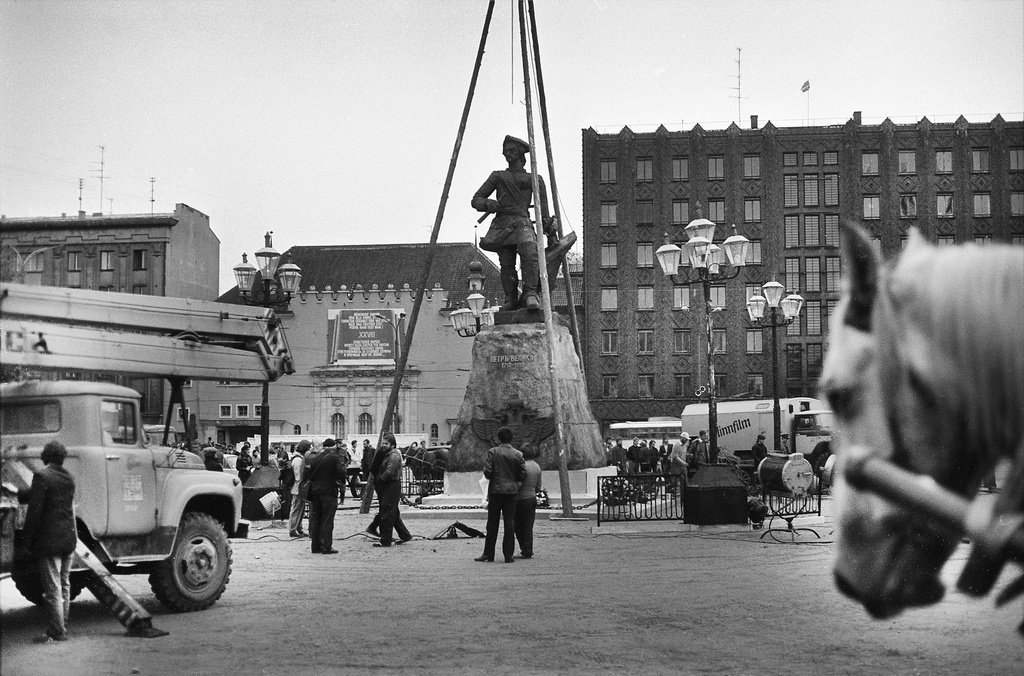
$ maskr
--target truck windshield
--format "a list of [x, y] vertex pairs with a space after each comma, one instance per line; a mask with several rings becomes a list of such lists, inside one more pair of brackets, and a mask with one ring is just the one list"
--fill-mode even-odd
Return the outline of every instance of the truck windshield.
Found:
[[0, 435], [7, 435], [57, 432], [61, 427], [60, 407], [59, 403], [54, 401], [42, 401], [21, 403], [4, 404], [0, 412]]
[[135, 406], [132, 402], [103, 400], [102, 404], [101, 417], [105, 443], [132, 444], [136, 443], [135, 414]]

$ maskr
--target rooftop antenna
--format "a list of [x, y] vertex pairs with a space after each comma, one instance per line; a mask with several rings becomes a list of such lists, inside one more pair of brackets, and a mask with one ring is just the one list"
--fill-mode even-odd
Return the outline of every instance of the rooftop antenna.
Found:
[[150, 177], [151, 189], [151, 196], [150, 200], [151, 204], [151, 215], [155, 214], [154, 213], [154, 207], [155, 197], [154, 199], [155, 181], [156, 181], [155, 177]]
[[78, 197], [79, 205], [79, 212], [83, 212], [83, 195], [84, 179], [80, 178], [78, 182], [79, 186], [79, 199]]
[[114, 199], [115, 198], [107, 198], [108, 204], [109, 202], [109, 207], [108, 214], [112, 214], [112, 207]]
[[[100, 211], [102, 214], [103, 190], [103, 185], [104, 179], [109, 177], [105, 175], [104, 170], [105, 166], [104, 157], [105, 146], [99, 145], [101, 152], [101, 160], [97, 163], [100, 165], [98, 170], [94, 168], [93, 172], [99, 171], [98, 177], [100, 181]], [[95, 161], [93, 164], [97, 164]]]
[[738, 111], [737, 124], [742, 124], [742, 102], [743, 98], [741, 92], [741, 54], [742, 48], [737, 47], [737, 57], [736, 62], [737, 64], [736, 87], [732, 87], [736, 92], [735, 97], [737, 100]]

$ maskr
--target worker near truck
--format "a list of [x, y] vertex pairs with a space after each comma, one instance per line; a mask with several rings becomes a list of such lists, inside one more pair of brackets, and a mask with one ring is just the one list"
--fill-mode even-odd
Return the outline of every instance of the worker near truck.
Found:
[[67, 627], [71, 597], [70, 572], [77, 539], [74, 509], [75, 481], [63, 466], [67, 453], [65, 446], [57, 441], [50, 441], [44, 446], [41, 456], [44, 468], [34, 473], [28, 497], [29, 501], [23, 529], [23, 545], [28, 554], [37, 558], [44, 598], [47, 606], [48, 627], [45, 634], [33, 640], [38, 643], [68, 640]]
[[751, 453], [754, 464], [755, 473], [762, 460], [766, 457], [768, 452], [764, 441], [767, 436], [763, 433], [759, 433], [754, 444], [751, 449]]

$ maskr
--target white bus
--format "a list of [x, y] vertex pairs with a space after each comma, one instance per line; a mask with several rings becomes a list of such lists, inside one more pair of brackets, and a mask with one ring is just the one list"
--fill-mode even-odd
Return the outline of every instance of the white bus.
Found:
[[653, 439], [660, 442], [665, 437], [676, 443], [681, 436], [681, 432], [685, 431], [693, 437], [697, 432], [693, 430], [683, 430], [681, 418], [665, 418], [663, 419], [653, 419], [645, 421], [637, 421], [613, 423], [609, 425], [609, 435], [613, 440], [618, 439], [623, 440], [623, 445], [627, 446], [629, 441], [636, 438], [648, 440]]

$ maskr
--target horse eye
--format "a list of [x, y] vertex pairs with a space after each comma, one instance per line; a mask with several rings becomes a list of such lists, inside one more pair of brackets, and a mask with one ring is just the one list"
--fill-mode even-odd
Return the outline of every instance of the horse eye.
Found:
[[930, 386], [921, 375], [911, 368], [908, 372], [908, 383], [911, 389], [919, 399], [923, 407], [931, 411], [938, 409], [938, 399]]
[[824, 393], [833, 411], [838, 415], [845, 418], [851, 418], [855, 417], [859, 414], [861, 398], [859, 388], [852, 386], [842, 386], [838, 387], [830, 388]]

